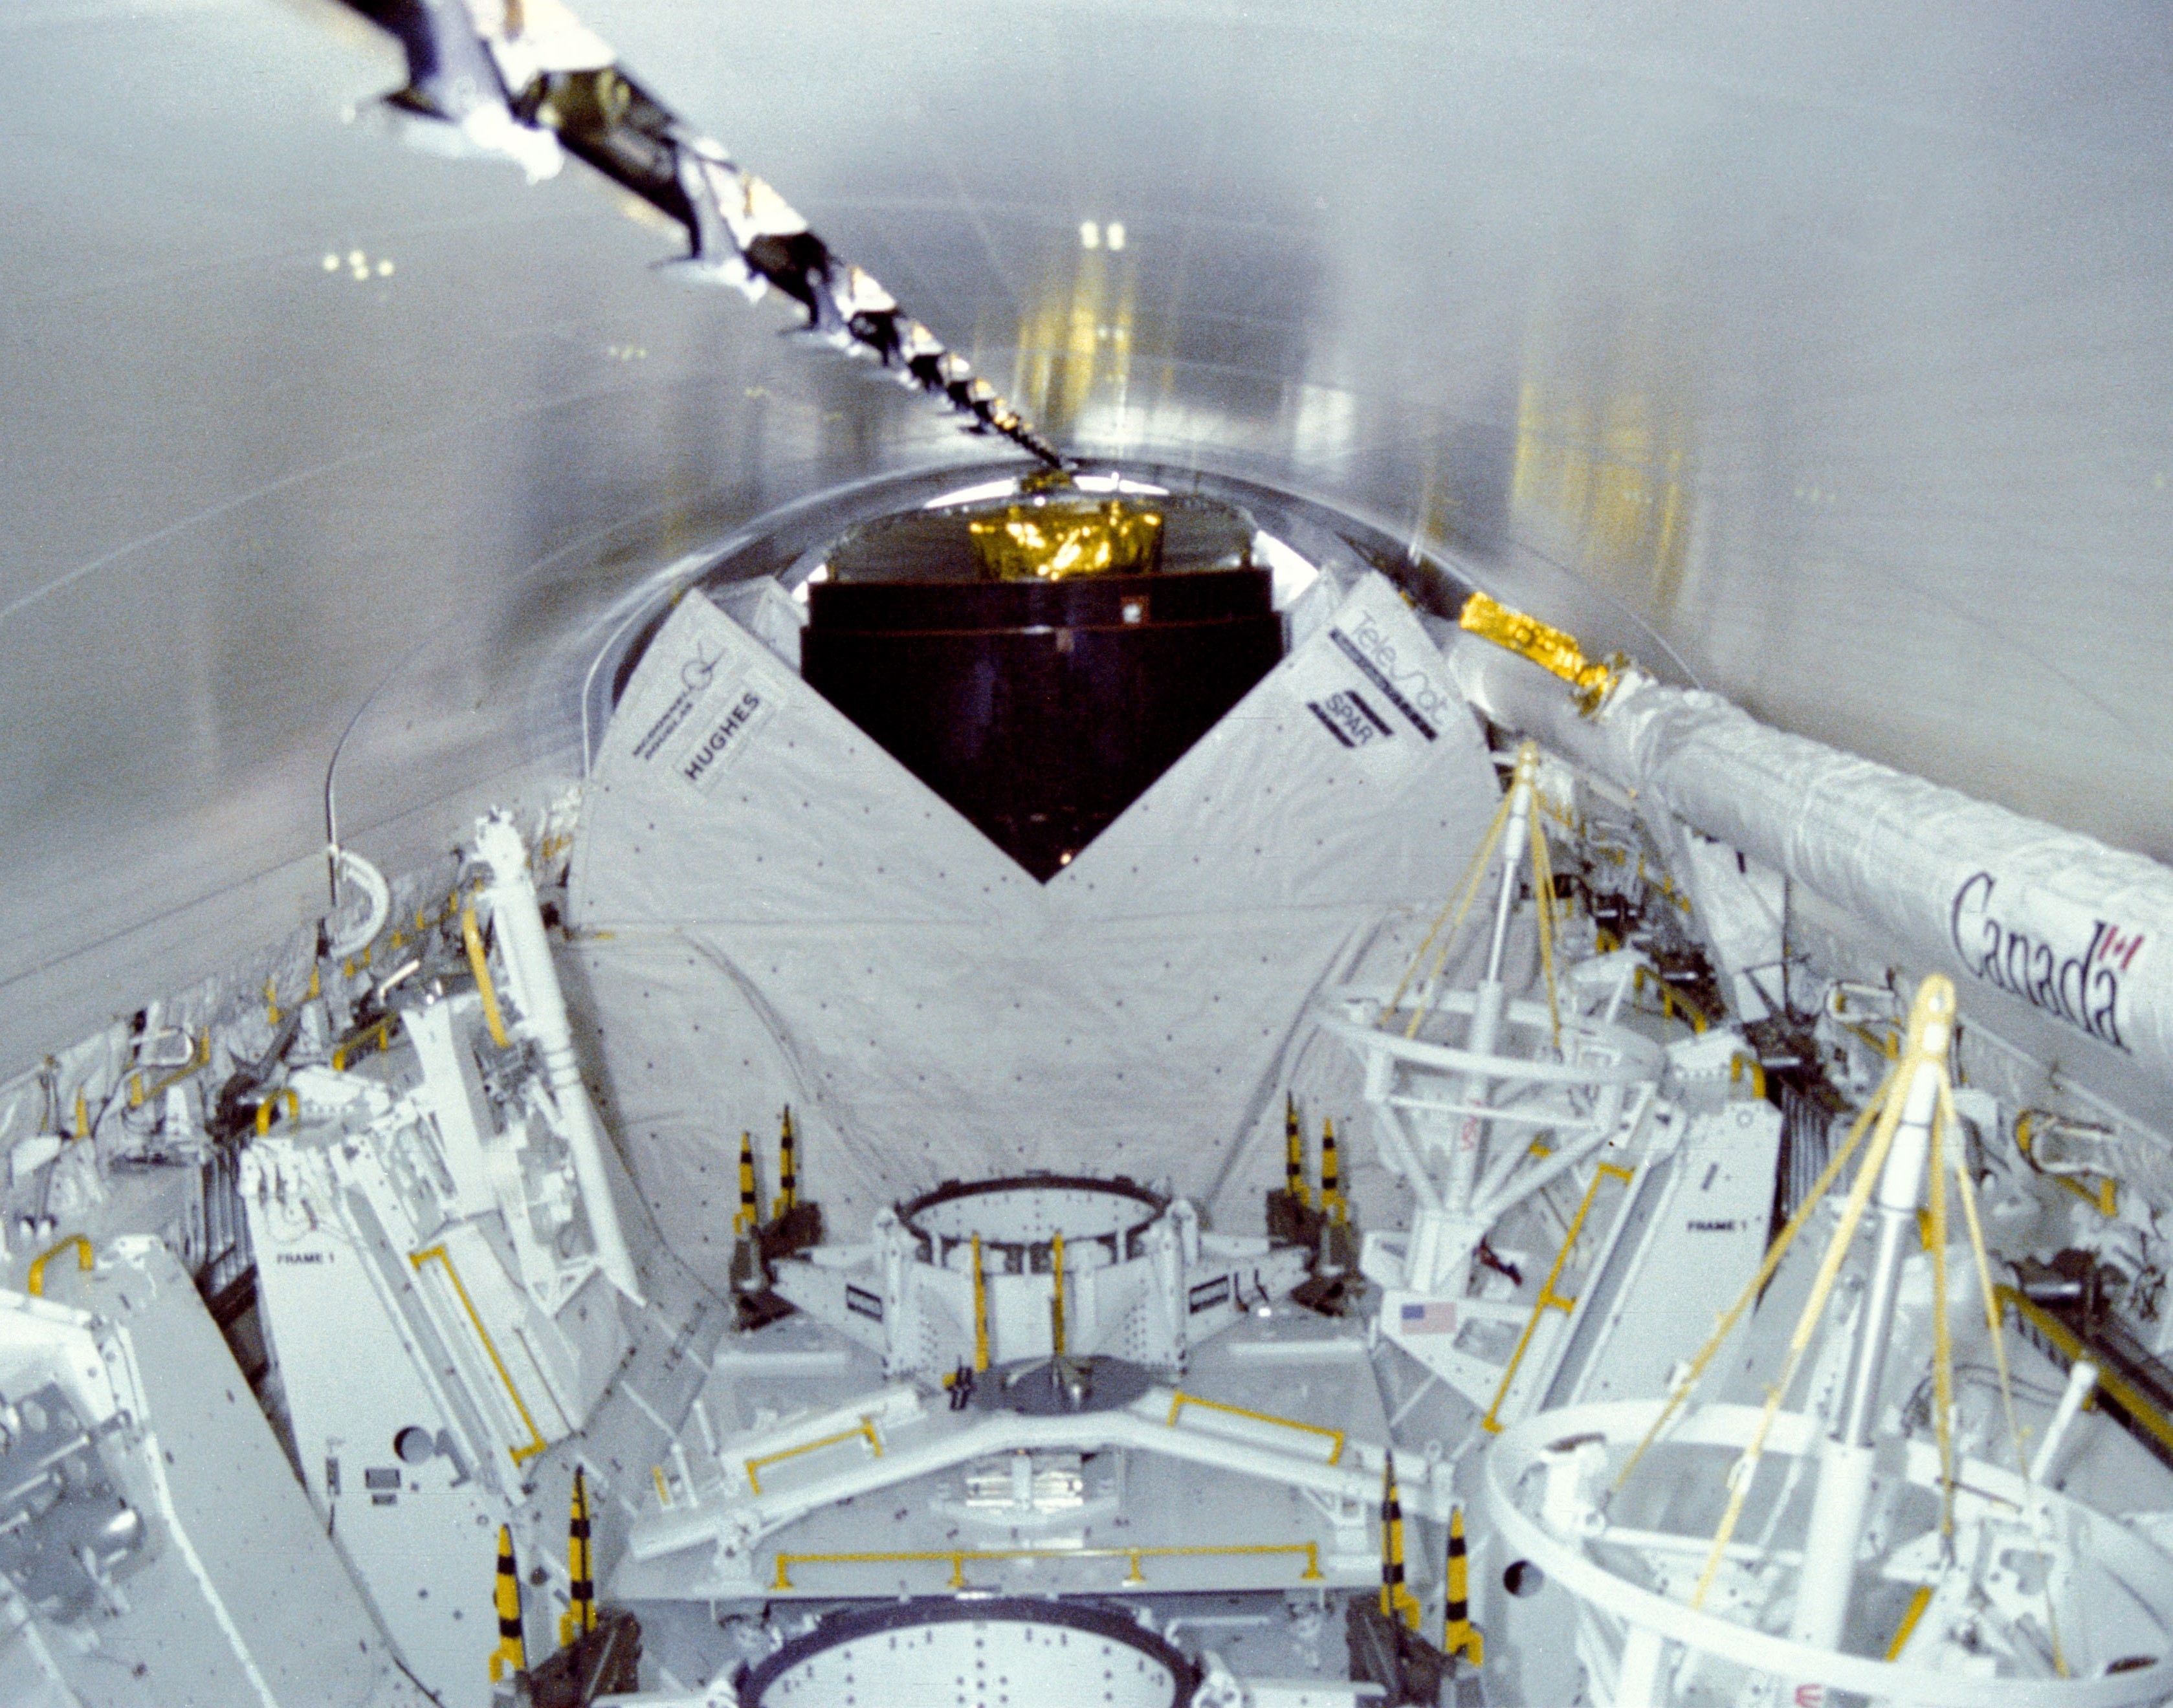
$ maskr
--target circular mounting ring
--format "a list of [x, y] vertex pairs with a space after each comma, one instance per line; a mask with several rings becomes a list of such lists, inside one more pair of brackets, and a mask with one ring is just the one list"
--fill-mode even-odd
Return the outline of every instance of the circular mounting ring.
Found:
[[[740, 1708], [777, 1708], [786, 1700], [809, 1708], [844, 1704], [855, 1695], [881, 1702], [883, 1673], [895, 1684], [906, 1656], [961, 1679], [960, 1700], [995, 1701], [1000, 1693], [1021, 1704], [1107, 1700], [1125, 1708], [1182, 1708], [1199, 1686], [1200, 1671], [1184, 1654], [1124, 1608], [1088, 1602], [990, 1598], [923, 1599], [852, 1608], [834, 1614], [747, 1670], [737, 1684]], [[850, 1683], [852, 1664], [865, 1652], [871, 1674], [865, 1685]]]
[[1169, 1200], [1122, 1175], [1109, 1178], [1029, 1173], [963, 1183], [953, 1180], [895, 1207], [895, 1215], [914, 1239], [919, 1260], [944, 1267], [952, 1253], [979, 1235], [985, 1268], [992, 1274], [1048, 1273], [1053, 1265], [1054, 1234], [1060, 1231], [1067, 1246], [1099, 1245], [1112, 1264], [1142, 1256], [1146, 1231], [1167, 1213]]

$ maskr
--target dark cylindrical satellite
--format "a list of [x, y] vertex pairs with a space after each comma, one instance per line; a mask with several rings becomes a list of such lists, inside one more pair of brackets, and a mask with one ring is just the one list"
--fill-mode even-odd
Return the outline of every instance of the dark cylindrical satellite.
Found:
[[1251, 561], [1252, 522], [1232, 506], [1184, 495], [1100, 496], [1062, 486], [987, 504], [912, 512], [858, 526], [828, 553], [827, 578], [811, 586], [801, 662], [806, 681], [1038, 880], [1051, 878], [1220, 719], [1282, 655], [1283, 633], [1267, 572]]

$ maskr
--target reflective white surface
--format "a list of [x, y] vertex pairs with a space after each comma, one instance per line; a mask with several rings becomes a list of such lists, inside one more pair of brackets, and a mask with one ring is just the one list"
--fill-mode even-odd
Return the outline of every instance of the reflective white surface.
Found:
[[[2173, 17], [2148, 5], [1738, 6], [930, 3], [721, 9], [673, 0], [592, 0], [577, 8], [647, 87], [727, 143], [1069, 448], [1201, 463], [1338, 501], [1405, 538], [1446, 541], [1507, 596], [1731, 693], [1766, 719], [2160, 859], [2173, 856], [2172, 457], [2165, 428], [2173, 395]], [[342, 116], [401, 80], [392, 50], [331, 6], [267, 0], [24, 0], [0, 16], [12, 91], [0, 117], [5, 445], [0, 543], [0, 1071], [268, 939], [323, 906], [324, 780], [339, 741], [341, 832], [394, 868], [448, 843], [477, 801], [565, 762], [551, 692], [617, 597], [774, 505], [878, 471], [993, 455], [910, 397], [779, 339], [784, 310], [680, 289], [649, 270], [676, 249], [579, 167], [532, 189], [510, 167], [442, 161]]]

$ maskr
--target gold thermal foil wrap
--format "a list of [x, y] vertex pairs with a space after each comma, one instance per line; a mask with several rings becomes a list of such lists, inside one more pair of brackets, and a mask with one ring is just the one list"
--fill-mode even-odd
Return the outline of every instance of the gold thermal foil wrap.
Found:
[[1151, 573], [1159, 567], [1162, 520], [1161, 515], [1113, 499], [1098, 504], [1080, 501], [1010, 506], [1000, 514], [973, 518], [969, 525], [975, 556], [984, 579], [1000, 580], [1059, 580], [1082, 575]]
[[1587, 660], [1573, 636], [1497, 602], [1476, 591], [1467, 601], [1459, 616], [1459, 628], [1516, 653], [1589, 694], [1604, 691], [1615, 674], [1604, 664]]

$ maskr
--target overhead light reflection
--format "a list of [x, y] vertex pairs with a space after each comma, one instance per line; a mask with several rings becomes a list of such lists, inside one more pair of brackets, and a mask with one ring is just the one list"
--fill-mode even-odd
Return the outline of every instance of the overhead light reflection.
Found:
[[[1019, 490], [1018, 479], [1008, 477], [946, 491], [926, 501], [921, 508], [931, 510], [1014, 496]], [[1119, 493], [1130, 496], [1167, 497], [1169, 488], [1108, 471], [1077, 474], [1073, 483], [1080, 492]], [[819, 580], [827, 571], [822, 571], [807, 579]]]
[[1528, 378], [1520, 389], [1512, 488], [1512, 505], [1526, 524], [1566, 535], [1592, 573], [1613, 580], [1652, 612], [1669, 613], [1680, 596], [1691, 531], [1688, 525], [1693, 457], [1692, 420], [1685, 400], [1658, 364], [1634, 359], [1645, 353], [1626, 337], [1618, 346], [1615, 383], [1596, 392], [1547, 374]]
[[359, 283], [391, 276], [396, 269], [391, 259], [380, 258], [373, 262], [364, 251], [358, 248], [349, 251], [343, 256], [337, 251], [327, 251], [321, 256], [321, 267], [329, 276], [346, 269], [353, 280]]
[[938, 495], [927, 500], [921, 508], [932, 510], [955, 505], [979, 502], [1012, 495], [1018, 489], [1016, 478], [1008, 477], [982, 482]]
[[1113, 407], [1120, 418], [1125, 408], [1134, 354], [1136, 268], [1130, 256], [1113, 260], [1109, 251], [1123, 251], [1127, 240], [1122, 224], [1087, 221], [1080, 225], [1081, 252], [1068, 265], [1059, 262], [1026, 309], [1016, 342], [1017, 363], [1011, 391], [1025, 409], [1060, 437], [1077, 423], [1091, 402], [1097, 408]]
[[1167, 488], [1111, 473], [1079, 475], [1073, 483], [1082, 492], [1108, 492], [1130, 495], [1166, 496], [1168, 491]]

